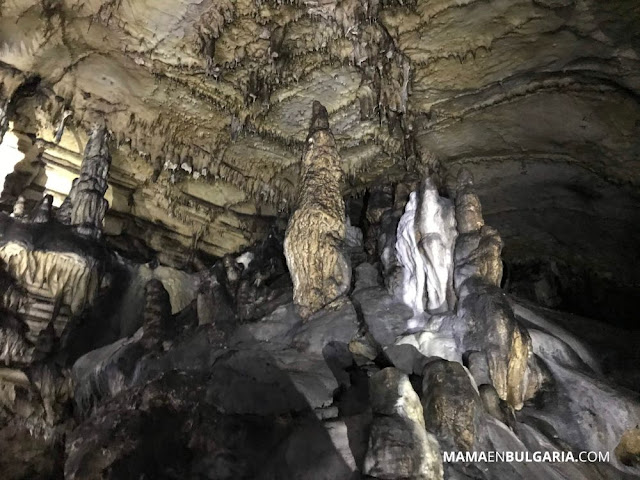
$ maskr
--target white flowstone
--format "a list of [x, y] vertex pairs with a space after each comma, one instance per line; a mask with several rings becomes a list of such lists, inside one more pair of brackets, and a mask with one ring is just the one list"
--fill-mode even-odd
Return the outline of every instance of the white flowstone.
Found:
[[453, 253], [457, 236], [456, 223], [453, 202], [440, 196], [432, 180], [428, 177], [423, 183], [419, 192], [412, 192], [398, 225], [396, 245], [396, 255], [402, 270], [402, 281], [393, 293], [414, 310], [417, 317], [426, 310], [430, 313], [439, 313], [451, 310], [455, 302], [453, 294]]
[[419, 247], [424, 259], [426, 276], [427, 294], [427, 308], [430, 313], [438, 313], [450, 310], [453, 306], [453, 254], [457, 235], [454, 205], [452, 201], [440, 196], [436, 187], [431, 179], [427, 178], [423, 183], [417, 216], [417, 226], [419, 238]]
[[416, 192], [412, 192], [405, 208], [405, 212], [399, 222], [397, 232], [396, 255], [402, 268], [402, 280], [394, 294], [414, 310], [416, 315], [425, 311], [424, 295], [425, 289], [425, 267], [423, 258], [418, 249], [416, 238], [415, 220], [418, 202]]

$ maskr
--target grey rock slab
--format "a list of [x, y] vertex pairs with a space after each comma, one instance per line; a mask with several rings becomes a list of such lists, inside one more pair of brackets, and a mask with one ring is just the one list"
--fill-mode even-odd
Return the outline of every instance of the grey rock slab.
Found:
[[369, 332], [372, 336], [380, 345], [385, 346], [395, 343], [397, 337], [406, 331], [408, 322], [413, 316], [412, 309], [393, 297], [383, 289], [379, 287], [374, 287], [355, 292], [352, 298], [354, 303], [361, 313], [364, 321]]

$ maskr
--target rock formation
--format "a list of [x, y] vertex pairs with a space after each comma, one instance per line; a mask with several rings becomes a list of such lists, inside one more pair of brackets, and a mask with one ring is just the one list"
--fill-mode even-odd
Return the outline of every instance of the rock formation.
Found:
[[413, 389], [407, 376], [393, 368], [386, 368], [371, 377], [370, 392], [374, 417], [369, 438], [368, 448], [364, 464], [364, 473], [373, 478], [385, 479], [398, 478], [408, 478], [424, 480], [436, 480], [444, 478], [439, 446], [434, 436], [426, 431], [420, 399]]
[[431, 313], [439, 313], [451, 310], [455, 304], [455, 297], [453, 293], [453, 251], [457, 234], [453, 205], [451, 201], [440, 196], [432, 179], [428, 177], [422, 183], [418, 192], [412, 192], [399, 224], [396, 245], [397, 257], [402, 271], [400, 283], [393, 288], [394, 292], [413, 308], [417, 315], [425, 311]]
[[17, 90], [24, 80], [24, 76], [18, 70], [10, 68], [2, 68], [0, 71], [0, 145], [2, 142], [5, 134], [9, 128], [10, 114], [10, 104], [15, 91]]
[[[450, 0], [416, 1], [342, 0], [0, 1], [0, 353], [0, 470], [2, 479], [332, 479], [640, 479], [638, 428], [640, 424], [637, 300], [639, 296], [640, 182], [638, 127], [640, 123], [640, 9], [634, 0]], [[595, 462], [553, 462], [557, 455], [584, 451], [606, 453], [610, 458]], [[516, 461], [495, 462], [463, 457], [468, 453], [514, 452]], [[552, 461], [521, 461], [539, 451]]]
[[437, 360], [426, 365], [423, 372], [423, 397], [422, 402], [426, 427], [437, 435], [446, 450], [460, 449], [465, 450], [473, 450], [477, 442], [477, 438], [480, 434], [480, 412], [482, 408], [480, 397], [472, 385], [469, 376], [460, 363], [443, 360]]
[[341, 191], [343, 180], [343, 169], [333, 136], [329, 127], [327, 110], [318, 102], [314, 100], [312, 118], [302, 163], [300, 191], [297, 207], [288, 224], [284, 245], [284, 250], [294, 287], [294, 302], [298, 307], [301, 316], [306, 319], [312, 314], [335, 300], [346, 292], [350, 286], [350, 268], [343, 253], [343, 244], [346, 232], [345, 219], [345, 207]]
[[108, 145], [108, 133], [104, 125], [95, 125], [86, 145], [80, 171], [80, 177], [74, 181], [72, 187], [60, 213], [59, 220], [73, 226], [79, 234], [93, 238], [101, 238], [104, 218], [109, 204], [105, 199], [104, 195], [108, 187], [107, 182], [111, 160]]
[[459, 172], [457, 179], [455, 212], [460, 235], [456, 244], [455, 255], [455, 287], [460, 294], [464, 289], [463, 285], [465, 281], [475, 278], [486, 284], [499, 287], [502, 279], [502, 262], [501, 255], [503, 244], [498, 232], [484, 223], [480, 201], [473, 189], [473, 178], [471, 173], [464, 169]]
[[514, 408], [519, 409], [532, 392], [528, 389], [531, 351], [531, 341], [526, 331], [519, 325], [511, 308], [499, 288], [502, 277], [502, 242], [498, 233], [484, 224], [480, 202], [473, 189], [473, 178], [468, 171], [463, 170], [458, 174], [456, 193], [456, 217], [460, 231], [455, 250], [455, 286], [459, 299], [458, 314], [464, 321], [463, 345], [466, 350], [483, 352], [486, 357], [491, 380], [500, 398], [509, 402]]
[[[502, 276], [502, 242], [498, 233], [484, 223], [480, 201], [473, 189], [473, 177], [463, 169], [458, 176], [455, 197], [455, 218], [452, 201], [441, 197], [429, 177], [422, 183], [419, 190], [411, 193], [403, 215], [398, 222], [395, 244], [396, 269], [400, 269], [400, 274], [393, 273], [393, 262], [387, 261], [386, 269], [394, 278], [390, 288], [404, 303], [412, 308], [416, 317], [407, 327], [427, 323], [423, 332], [401, 338], [398, 342], [413, 345], [425, 355], [437, 355], [450, 360], [462, 361], [458, 350], [475, 357], [474, 363], [485, 361], [487, 374], [482, 380], [489, 380], [498, 392], [499, 397], [518, 409], [535, 393], [535, 363], [528, 334], [518, 323], [510, 306], [499, 288]], [[448, 314], [444, 317], [433, 314]], [[429, 305], [425, 310], [425, 299]]]

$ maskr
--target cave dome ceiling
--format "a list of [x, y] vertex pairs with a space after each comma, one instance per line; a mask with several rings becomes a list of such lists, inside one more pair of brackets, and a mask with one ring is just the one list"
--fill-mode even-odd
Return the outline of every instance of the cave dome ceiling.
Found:
[[[620, 248], [633, 250], [638, 241], [638, 151], [640, 68], [639, 54], [640, 8], [634, 0], [604, 2], [592, 0], [319, 0], [297, 1], [249, 0], [6, 0], [0, 3], [0, 99], [10, 99], [11, 126], [4, 147], [18, 149], [26, 158], [38, 142], [43, 153], [29, 184], [33, 198], [47, 190], [60, 202], [77, 174], [89, 127], [105, 121], [113, 143], [106, 234], [142, 241], [150, 250], [163, 251], [165, 263], [181, 263], [190, 251], [213, 257], [240, 250], [264, 236], [276, 218], [285, 221], [296, 199], [300, 161], [314, 99], [325, 104], [347, 177], [345, 195], [360, 195], [375, 183], [399, 181], [437, 161], [448, 171], [464, 166], [474, 171], [488, 220], [504, 233], [507, 252], [545, 251], [574, 244], [563, 238], [566, 211], [579, 216], [578, 236], [588, 232], [596, 218], [596, 231], [618, 232], [629, 240]], [[65, 111], [72, 112], [61, 131]]]

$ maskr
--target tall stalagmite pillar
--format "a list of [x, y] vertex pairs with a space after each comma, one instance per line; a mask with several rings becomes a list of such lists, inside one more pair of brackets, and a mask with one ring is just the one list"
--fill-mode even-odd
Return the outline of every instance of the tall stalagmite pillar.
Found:
[[310, 128], [302, 161], [302, 179], [297, 207], [288, 224], [284, 245], [285, 255], [294, 286], [294, 301], [301, 316], [306, 319], [312, 314], [335, 300], [349, 289], [351, 275], [350, 268], [342, 249], [346, 231], [345, 218], [345, 207], [341, 190], [344, 179], [344, 174], [334, 138], [330, 130], [327, 111], [319, 102], [314, 101]]
[[0, 92], [0, 143], [2, 143], [3, 138], [5, 134], [8, 129], [9, 123], [8, 113], [9, 99], [2, 96], [2, 92]]
[[109, 203], [105, 200], [104, 195], [108, 187], [107, 182], [111, 158], [108, 148], [108, 133], [104, 125], [97, 125], [93, 130], [86, 146], [80, 172], [79, 178], [74, 181], [71, 191], [58, 213], [58, 219], [62, 222], [74, 226], [79, 234], [96, 239], [102, 235], [102, 225]]

